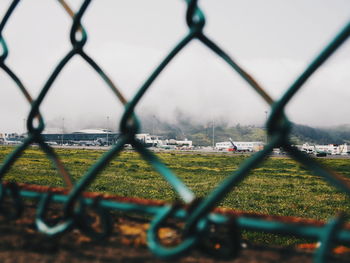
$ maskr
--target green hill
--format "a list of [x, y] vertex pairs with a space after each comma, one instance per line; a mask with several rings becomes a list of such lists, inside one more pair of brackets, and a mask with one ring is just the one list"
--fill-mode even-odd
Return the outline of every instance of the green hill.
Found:
[[[223, 121], [215, 123], [214, 128], [212, 123], [201, 124], [197, 123], [192, 119], [182, 115], [177, 120], [172, 123], [165, 121], [161, 121], [154, 116], [142, 118], [142, 131], [153, 134], [164, 136], [165, 138], [184, 139], [192, 140], [194, 145], [201, 146], [208, 146], [213, 144], [213, 133], [214, 135], [214, 142], [225, 141], [231, 138], [235, 141], [266, 141], [266, 135], [265, 128], [252, 125], [243, 126], [239, 124], [231, 126], [224, 122]], [[292, 142], [296, 144], [301, 144], [306, 142], [318, 144], [337, 144], [350, 143], [350, 125], [345, 125], [329, 128], [316, 128], [303, 125], [294, 124], [291, 135]]]

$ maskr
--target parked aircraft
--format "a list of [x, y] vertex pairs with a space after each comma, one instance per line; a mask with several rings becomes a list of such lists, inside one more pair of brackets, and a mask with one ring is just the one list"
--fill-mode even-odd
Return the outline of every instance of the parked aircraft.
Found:
[[316, 145], [310, 145], [306, 144], [306, 147], [302, 149], [302, 151], [308, 154], [314, 155], [318, 157], [323, 157], [327, 156], [328, 153], [324, 151], [319, 150]]
[[17, 145], [22, 143], [22, 141], [16, 140], [12, 140], [12, 139], [10, 140], [5, 137], [4, 138], [4, 144], [7, 145]]

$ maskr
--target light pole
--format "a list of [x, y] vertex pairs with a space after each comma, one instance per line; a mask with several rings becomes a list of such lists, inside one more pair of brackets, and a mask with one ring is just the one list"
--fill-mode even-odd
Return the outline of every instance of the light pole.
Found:
[[109, 116], [107, 116], [107, 146], [109, 146], [109, 140], [108, 136], [109, 130], [108, 132], [109, 122]]
[[26, 120], [24, 117], [23, 122], [23, 134], [25, 134], [26, 130]]
[[155, 127], [155, 117], [153, 114], [152, 119], [152, 135], [156, 134], [155, 133], [155, 129], [154, 131]]
[[61, 142], [62, 147], [63, 146], [63, 142], [64, 130], [64, 118], [62, 118], [62, 129]]
[[215, 147], [215, 124], [213, 119], [212, 125], [213, 124], [212, 128], [213, 130], [212, 138], [213, 150]]
[[268, 111], [265, 111], [265, 116], [266, 114], [265, 119], [265, 127], [266, 139], [265, 137], [266, 141], [266, 145], [267, 143], [268, 138], [267, 131], [267, 123], [268, 115]]

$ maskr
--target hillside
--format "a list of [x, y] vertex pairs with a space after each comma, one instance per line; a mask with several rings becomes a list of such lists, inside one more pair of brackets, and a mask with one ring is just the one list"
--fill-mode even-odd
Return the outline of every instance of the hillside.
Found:
[[[231, 126], [222, 121], [215, 124], [213, 132], [213, 123], [200, 124], [189, 118], [182, 116], [180, 116], [174, 123], [158, 120], [155, 116], [142, 118], [142, 131], [148, 133], [160, 135], [166, 138], [185, 139], [192, 140], [194, 145], [201, 146], [208, 146], [213, 144], [213, 133], [214, 133], [214, 142], [227, 141], [230, 137], [235, 141], [266, 141], [265, 127], [258, 127], [253, 125], [245, 126], [239, 124]], [[306, 142], [318, 144], [337, 144], [350, 143], [350, 125], [345, 125], [329, 128], [316, 128], [303, 125], [294, 124], [291, 136], [293, 143], [297, 144], [301, 144]]]
[[341, 126], [332, 128], [313, 128], [308, 126], [302, 125], [293, 125], [292, 139], [298, 142], [308, 142], [320, 144], [332, 144], [330, 143], [337, 144], [350, 143], [350, 128], [349, 130], [341, 128]]

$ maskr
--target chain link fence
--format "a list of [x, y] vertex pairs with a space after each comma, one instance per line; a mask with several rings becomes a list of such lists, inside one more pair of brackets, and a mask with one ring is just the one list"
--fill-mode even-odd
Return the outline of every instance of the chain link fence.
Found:
[[[328, 58], [343, 44], [350, 34], [350, 22], [343, 27], [334, 38], [293, 83], [280, 99], [274, 100], [254, 79], [208, 36], [203, 32], [206, 17], [202, 11], [197, 0], [186, 0], [187, 8], [185, 16], [189, 31], [174, 47], [138, 90], [131, 100], [127, 101], [120, 90], [94, 60], [84, 49], [88, 35], [81, 21], [92, 0], [85, 0], [75, 14], [64, 0], [57, 1], [73, 19], [69, 37], [72, 45], [71, 50], [60, 60], [40, 91], [38, 98], [33, 98], [14, 71], [6, 65], [6, 59], [10, 51], [3, 33], [4, 28], [20, 1], [13, 0], [0, 23], [0, 40], [1, 46], [0, 67], [13, 81], [29, 103], [30, 109], [27, 120], [28, 137], [5, 159], [0, 168], [0, 175], [3, 179], [11, 167], [26, 149], [35, 143], [44, 151], [62, 177], [68, 189], [67, 193], [54, 192], [48, 188], [44, 191], [38, 191], [35, 187], [29, 188], [21, 187], [13, 183], [4, 183], [0, 185], [0, 203], [7, 196], [12, 199], [13, 209], [11, 213], [4, 209], [0, 210], [8, 219], [15, 219], [19, 217], [23, 208], [21, 198], [39, 199], [35, 221], [37, 230], [50, 236], [60, 235], [77, 227], [84, 233], [101, 240], [110, 234], [110, 210], [131, 212], [149, 215], [152, 219], [147, 234], [147, 243], [150, 250], [156, 255], [162, 258], [172, 258], [182, 255], [210, 237], [210, 229], [224, 226], [231, 241], [227, 244], [222, 244], [221, 248], [210, 247], [216, 256], [233, 257], [237, 255], [240, 247], [240, 230], [250, 230], [281, 234], [290, 234], [319, 241], [321, 245], [314, 254], [314, 262], [326, 262], [331, 248], [337, 243], [350, 244], [350, 230], [345, 229], [346, 216], [342, 214], [336, 216], [324, 225], [303, 224], [277, 219], [252, 218], [243, 215], [233, 216], [213, 212], [218, 203], [244, 179], [256, 167], [272, 152], [273, 148], [281, 147], [294, 159], [317, 175], [321, 176], [338, 189], [350, 196], [350, 185], [342, 176], [324, 167], [316, 161], [292, 146], [290, 140], [291, 124], [284, 112], [286, 106], [303, 85]], [[269, 140], [264, 149], [248, 158], [238, 169], [234, 171], [211, 192], [200, 200], [157, 156], [142, 145], [134, 136], [140, 131], [140, 122], [134, 111], [142, 97], [148, 92], [151, 85], [169, 64], [189, 43], [195, 39], [218, 56], [243, 78], [270, 107], [270, 114], [266, 124]], [[100, 77], [124, 106], [124, 111], [120, 124], [121, 135], [117, 143], [98, 160], [77, 182], [73, 182], [72, 178], [53, 148], [45, 143], [42, 134], [45, 127], [45, 121], [40, 112], [40, 108], [53, 84], [67, 64], [75, 56], [81, 57]], [[154, 205], [108, 199], [86, 195], [84, 191], [108, 164], [114, 158], [123, 150], [125, 144], [130, 144], [173, 188], [188, 209], [179, 203]], [[183, 220], [184, 224], [181, 242], [173, 247], [164, 246], [158, 238], [158, 229], [170, 218], [177, 218]], [[48, 223], [47, 210], [53, 202], [64, 203], [64, 216], [56, 223]], [[103, 226], [99, 232], [90, 226], [85, 214], [87, 209], [93, 209], [99, 216]]]

